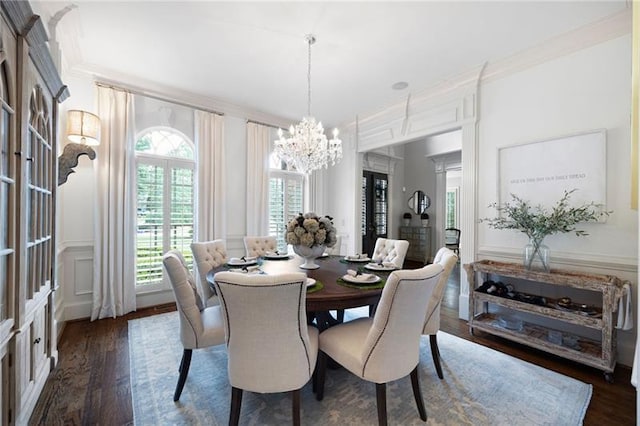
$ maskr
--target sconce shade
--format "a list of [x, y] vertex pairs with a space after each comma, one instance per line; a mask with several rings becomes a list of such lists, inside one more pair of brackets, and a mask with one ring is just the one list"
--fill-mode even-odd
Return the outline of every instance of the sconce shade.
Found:
[[67, 116], [67, 137], [71, 142], [89, 145], [99, 145], [100, 129], [100, 119], [95, 115], [86, 111], [76, 110], [69, 110]]

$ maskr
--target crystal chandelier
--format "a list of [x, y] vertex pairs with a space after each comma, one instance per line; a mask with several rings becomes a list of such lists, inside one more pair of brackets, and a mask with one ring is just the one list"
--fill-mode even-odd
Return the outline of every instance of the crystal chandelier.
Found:
[[289, 166], [293, 166], [299, 172], [308, 174], [315, 170], [328, 167], [329, 163], [334, 166], [342, 157], [342, 142], [338, 137], [338, 129], [333, 129], [333, 138], [328, 141], [321, 122], [316, 122], [315, 118], [311, 116], [311, 46], [316, 40], [312, 34], [308, 34], [304, 37], [308, 44], [308, 71], [307, 75], [308, 85], [308, 100], [307, 117], [303, 118], [301, 122], [295, 126], [291, 125], [286, 138], [280, 128], [278, 132], [279, 139], [274, 142], [274, 153]]

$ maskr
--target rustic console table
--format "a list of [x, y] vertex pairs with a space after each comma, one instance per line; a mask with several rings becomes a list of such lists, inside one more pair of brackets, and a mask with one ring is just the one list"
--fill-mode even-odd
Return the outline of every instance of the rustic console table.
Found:
[[[552, 269], [550, 273], [527, 270], [520, 264], [484, 260], [464, 265], [468, 277], [470, 290], [469, 325], [471, 334], [476, 329], [499, 336], [579, 362], [603, 370], [606, 380], [612, 383], [616, 359], [616, 331], [613, 325], [613, 315], [617, 307], [617, 302], [622, 293], [622, 283], [616, 276], [590, 274], [572, 271]], [[542, 294], [528, 297], [536, 297], [538, 304], [528, 303], [521, 298], [490, 294], [479, 287], [489, 279], [490, 275], [551, 285], [601, 293], [600, 306], [591, 307], [588, 314], [579, 310], [562, 309], [557, 300]], [[517, 317], [518, 312], [534, 314], [533, 318], [541, 319], [543, 323], [551, 319], [585, 328], [598, 330], [602, 336], [599, 341], [537, 324], [533, 321], [527, 322], [516, 320], [514, 324], [505, 323], [504, 316], [490, 312], [489, 305], [503, 309]], [[483, 277], [479, 284], [475, 281], [478, 275]]]

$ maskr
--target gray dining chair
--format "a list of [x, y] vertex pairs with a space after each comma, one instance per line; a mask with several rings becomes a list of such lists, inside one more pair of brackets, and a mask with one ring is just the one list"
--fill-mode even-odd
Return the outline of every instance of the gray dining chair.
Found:
[[422, 334], [429, 336], [431, 352], [438, 377], [443, 380], [443, 374], [440, 359], [440, 354], [437, 342], [437, 333], [440, 328], [440, 308], [451, 272], [458, 262], [458, 256], [451, 250], [445, 247], [443, 247], [438, 250], [434, 259], [434, 264], [438, 264], [443, 267], [443, 271], [428, 303]]
[[420, 347], [420, 338], [429, 300], [443, 270], [440, 264], [432, 264], [416, 270], [401, 270], [392, 272], [386, 282], [376, 311], [373, 318], [359, 318], [330, 328], [319, 335], [319, 346], [316, 397], [319, 401], [323, 399], [327, 359], [329, 357], [358, 377], [376, 384], [378, 424], [387, 425], [386, 394], [386, 383], [410, 375], [414, 394], [420, 417], [424, 421], [428, 420], [419, 386], [418, 372]]
[[217, 296], [213, 291], [206, 278], [207, 273], [214, 268], [224, 264], [228, 259], [225, 240], [221, 239], [203, 242], [194, 242], [190, 244], [194, 259], [194, 263], [199, 277], [199, 287], [205, 306], [215, 306], [219, 304]]
[[299, 272], [272, 275], [252, 274], [224, 271], [216, 274], [214, 279], [223, 314], [228, 355], [228, 373], [232, 394], [229, 425], [237, 425], [239, 421], [243, 390], [261, 393], [291, 392], [293, 425], [300, 425], [300, 390], [309, 380], [315, 370], [318, 344], [318, 331], [315, 327], [307, 325], [306, 304], [306, 274]]
[[224, 329], [220, 306], [214, 306], [205, 308], [197, 291], [195, 280], [189, 271], [182, 255], [178, 250], [172, 250], [163, 255], [163, 264], [170, 280], [175, 298], [180, 320], [180, 337], [183, 348], [183, 354], [179, 368], [179, 377], [174, 394], [173, 400], [178, 401], [186, 381], [190, 366], [193, 349], [199, 349], [218, 345], [224, 343]]
[[276, 237], [272, 236], [245, 236], [243, 240], [245, 247], [246, 255], [250, 257], [257, 257], [264, 256], [268, 252], [273, 252], [277, 250], [277, 242]]

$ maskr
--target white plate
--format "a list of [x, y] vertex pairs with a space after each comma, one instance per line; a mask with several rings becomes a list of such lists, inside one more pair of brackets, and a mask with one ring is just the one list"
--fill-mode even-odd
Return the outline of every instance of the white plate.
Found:
[[370, 263], [366, 265], [365, 264], [364, 268], [369, 270], [382, 271], [392, 271], [397, 269], [398, 268], [394, 266], [392, 267], [380, 265], [376, 263]]
[[287, 253], [283, 254], [265, 254], [264, 257], [266, 259], [287, 259], [291, 256]]
[[341, 278], [345, 281], [356, 284], [373, 284], [378, 282], [382, 279], [378, 276], [374, 275], [371, 279], [367, 280], [357, 279], [358, 278], [351, 276], [353, 275], [346, 274]]
[[247, 266], [257, 264], [257, 258], [256, 260], [244, 261], [245, 262], [239, 261], [234, 261], [230, 260], [227, 264], [231, 266]]
[[306, 285], [307, 288], [314, 286], [316, 284], [316, 280], [312, 278], [307, 278]]
[[345, 257], [344, 260], [348, 262], [365, 263], [367, 263], [371, 261], [371, 258], [367, 257], [368, 258], [352, 259], [348, 257]]
[[329, 257], [329, 253], [324, 253], [319, 256], [318, 257], [318, 258], [322, 258]]

